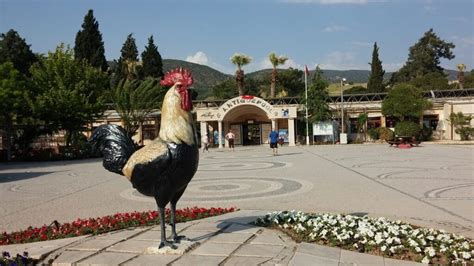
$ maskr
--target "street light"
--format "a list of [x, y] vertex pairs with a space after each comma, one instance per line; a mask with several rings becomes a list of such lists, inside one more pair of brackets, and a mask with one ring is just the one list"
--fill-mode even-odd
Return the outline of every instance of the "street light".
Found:
[[343, 78], [341, 80], [341, 129], [340, 140], [340, 144], [347, 144], [347, 134], [344, 133], [344, 108], [343, 91], [343, 87], [347, 79]]

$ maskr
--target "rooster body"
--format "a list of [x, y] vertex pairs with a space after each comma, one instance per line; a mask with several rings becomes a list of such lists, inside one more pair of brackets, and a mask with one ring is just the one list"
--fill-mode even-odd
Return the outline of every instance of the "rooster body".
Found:
[[99, 150], [104, 154], [103, 166], [108, 170], [126, 176], [137, 190], [144, 195], [154, 197], [158, 206], [161, 225], [161, 239], [160, 248], [164, 246], [177, 247], [166, 240], [164, 212], [166, 205], [170, 202], [171, 214], [172, 239], [177, 243], [183, 237], [176, 235], [175, 220], [176, 205], [198, 168], [199, 156], [199, 150], [197, 146], [197, 137], [194, 123], [190, 111], [192, 107], [187, 88], [193, 82], [189, 72], [178, 69], [166, 75], [162, 85], [173, 85], [165, 95], [161, 112], [161, 125], [159, 137], [150, 144], [136, 151], [134, 144], [121, 127], [114, 125], [102, 125], [95, 130], [90, 140], [94, 148]]

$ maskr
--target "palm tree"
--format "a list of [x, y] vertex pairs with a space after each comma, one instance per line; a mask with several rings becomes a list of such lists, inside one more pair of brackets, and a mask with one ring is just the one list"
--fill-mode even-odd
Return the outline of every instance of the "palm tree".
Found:
[[[134, 136], [136, 132], [150, 114], [156, 111], [160, 108], [165, 91], [156, 79], [149, 78], [142, 81], [140, 80], [134, 80], [122, 79], [112, 91], [111, 97], [114, 109], [117, 111], [122, 121], [125, 130], [130, 137]], [[140, 135], [140, 142], [143, 142], [142, 138]]]
[[462, 89], [464, 89], [464, 72], [466, 68], [466, 65], [461, 63], [457, 65], [458, 72], [457, 76], [459, 84], [459, 88]]
[[237, 66], [236, 77], [237, 86], [239, 95], [240, 96], [244, 95], [244, 72], [242, 69], [243, 66], [249, 64], [252, 60], [252, 58], [246, 55], [242, 54], [235, 53], [230, 59], [233, 64]]
[[273, 52], [269, 54], [269, 59], [273, 67], [271, 79], [271, 84], [270, 97], [273, 98], [275, 97], [275, 90], [277, 78], [277, 69], [276, 69], [278, 65], [283, 65], [288, 59], [288, 57], [284, 56], [278, 56]]

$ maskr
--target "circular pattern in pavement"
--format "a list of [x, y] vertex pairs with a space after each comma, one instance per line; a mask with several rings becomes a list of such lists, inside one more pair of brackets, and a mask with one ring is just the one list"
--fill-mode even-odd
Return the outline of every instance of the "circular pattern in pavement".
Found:
[[223, 162], [201, 163], [199, 166], [199, 171], [235, 171], [256, 170], [269, 169], [289, 166], [289, 163], [276, 162], [258, 161], [240, 161], [236, 162]]
[[[194, 179], [189, 184], [185, 193], [179, 201], [194, 202], [208, 202], [239, 201], [263, 199], [267, 199], [277, 197], [287, 196], [304, 193], [312, 189], [312, 184], [306, 181], [293, 178], [279, 177], [229, 177]], [[154, 201], [153, 198], [144, 196], [134, 189], [129, 189], [122, 191], [121, 196], [128, 199], [138, 201]]]

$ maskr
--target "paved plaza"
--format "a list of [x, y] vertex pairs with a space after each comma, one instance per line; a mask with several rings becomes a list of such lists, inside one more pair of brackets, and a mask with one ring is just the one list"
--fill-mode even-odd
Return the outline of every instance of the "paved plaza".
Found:
[[[230, 226], [244, 226], [243, 221], [273, 210], [299, 210], [307, 212], [324, 212], [354, 214], [367, 214], [375, 217], [382, 216], [474, 237], [474, 168], [474, 145], [446, 145], [428, 144], [410, 149], [391, 148], [387, 145], [365, 144], [361, 145], [311, 146], [283, 147], [279, 149], [280, 155], [275, 157], [267, 146], [239, 147], [234, 151], [211, 149], [209, 153], [201, 153], [199, 169], [179, 203], [178, 208], [197, 206], [202, 207], [236, 207], [242, 210], [225, 219], [236, 219], [235, 223], [227, 221], [212, 225], [222, 234]], [[0, 164], [0, 182], [1, 204], [0, 231], [12, 231], [50, 223], [55, 220], [67, 222], [80, 218], [97, 217], [118, 212], [141, 211], [156, 209], [154, 200], [143, 196], [133, 190], [127, 179], [104, 170], [99, 159], [91, 160], [38, 163], [18, 163]], [[267, 252], [275, 253], [270, 262], [288, 264], [303, 265], [294, 261], [313, 255], [303, 252], [309, 246], [289, 242], [277, 252], [270, 248]], [[268, 230], [249, 228], [250, 237], [234, 236], [237, 240], [249, 245], [262, 234], [268, 234]], [[108, 243], [107, 250], [125, 255], [114, 249], [113, 240], [109, 239], [100, 243]], [[230, 255], [237, 253], [229, 251], [217, 264], [223, 261], [232, 266]], [[213, 242], [209, 240], [206, 245], [213, 253], [223, 245], [216, 244], [214, 249], [210, 247]], [[339, 262], [352, 262], [344, 260], [339, 249]], [[205, 245], [191, 251], [199, 254]], [[78, 248], [70, 247], [67, 251], [74, 253]], [[218, 235], [210, 234], [202, 238], [207, 239]], [[134, 235], [129, 230], [120, 234]], [[379, 264], [391, 264], [382, 260]], [[186, 259], [193, 259], [189, 253]], [[138, 230], [158, 230], [152, 228]], [[257, 260], [248, 264], [258, 264]], [[287, 239], [282, 236], [277, 239]]]

